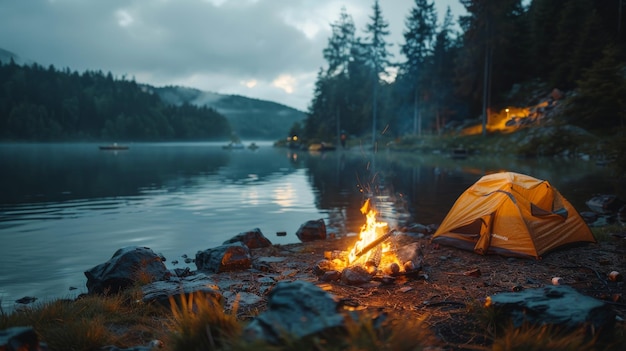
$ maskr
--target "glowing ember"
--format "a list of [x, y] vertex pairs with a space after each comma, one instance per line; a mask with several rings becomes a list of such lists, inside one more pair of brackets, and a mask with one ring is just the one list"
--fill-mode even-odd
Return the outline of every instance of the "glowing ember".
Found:
[[[368, 246], [375, 242], [383, 236], [387, 234], [388, 230], [388, 223], [384, 222], [379, 222], [376, 217], [377, 213], [374, 208], [371, 208], [369, 198], [362, 207], [360, 212], [366, 215], [366, 223], [361, 228], [359, 239], [355, 244], [348, 256], [348, 263], [351, 264], [368, 262], [371, 256], [375, 254], [378, 250], [368, 250]], [[381, 259], [385, 259], [385, 261], [389, 261], [388, 254], [391, 250], [389, 243], [380, 242], [382, 255]], [[394, 254], [390, 261], [397, 261]], [[363, 251], [367, 249], [367, 253]]]

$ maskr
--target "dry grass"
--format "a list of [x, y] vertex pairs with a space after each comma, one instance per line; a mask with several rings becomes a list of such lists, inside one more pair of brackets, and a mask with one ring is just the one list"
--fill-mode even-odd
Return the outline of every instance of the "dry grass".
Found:
[[594, 235], [596, 239], [600, 242], [609, 242], [615, 240], [616, 235], [626, 235], [626, 227], [619, 224], [613, 224], [609, 225], [600, 227], [595, 227], [591, 228]]
[[236, 305], [230, 314], [225, 313], [221, 302], [212, 294], [194, 293], [177, 300], [170, 297], [172, 317], [170, 321], [170, 331], [167, 343], [171, 350], [179, 351], [192, 350], [216, 350], [223, 349], [225, 345], [232, 343], [241, 332], [241, 325], [236, 316]]
[[[246, 307], [255, 309], [244, 313], [235, 304], [227, 310], [212, 296], [190, 295], [171, 304], [172, 308], [143, 303], [139, 286], [122, 293], [105, 296], [87, 296], [76, 301], [60, 300], [33, 305], [29, 308], [8, 314], [0, 312], [0, 330], [15, 326], [32, 326], [52, 350], [97, 350], [106, 345], [128, 348], [157, 339], [164, 342], [164, 350], [264, 350], [271, 351], [294, 350], [484, 350], [621, 350], [626, 343], [626, 327], [623, 321], [618, 321], [612, 334], [600, 340], [590, 339], [588, 331], [578, 330], [567, 333], [544, 327], [513, 328], [503, 315], [492, 309], [484, 308], [481, 298], [521, 285], [528, 288], [549, 284], [549, 279], [556, 275], [563, 277], [586, 295], [600, 297], [620, 292], [624, 288], [606, 281], [605, 273], [611, 270], [626, 271], [623, 267], [623, 240], [612, 235], [624, 228], [603, 228], [601, 232], [593, 229], [600, 243], [552, 253], [541, 261], [523, 260], [508, 260], [498, 257], [484, 257], [448, 248], [430, 246], [426, 240], [402, 236], [397, 239], [422, 242], [428, 279], [401, 279], [391, 285], [352, 287], [339, 284], [324, 284], [336, 297], [350, 302], [359, 311], [358, 318], [348, 319], [345, 327], [300, 339], [284, 335], [284, 342], [279, 345], [245, 342], [242, 333], [247, 322], [266, 308], [263, 304]], [[328, 251], [348, 247], [353, 239], [347, 238], [297, 245], [269, 248], [273, 254], [286, 257], [285, 261], [275, 263], [275, 280], [311, 279], [311, 267]], [[480, 268], [481, 277], [449, 276], [449, 272], [462, 272], [470, 268]], [[228, 280], [237, 281], [249, 278], [249, 272], [228, 272]], [[253, 283], [242, 284], [250, 291], [264, 297], [269, 290], [262, 290]], [[619, 316], [624, 317], [624, 303], [607, 301], [614, 304]], [[294, 276], [282, 276], [279, 272], [299, 272]], [[257, 255], [267, 255], [262, 249]]]
[[614, 333], [600, 341], [590, 337], [588, 331], [582, 329], [565, 332], [545, 326], [528, 326], [513, 328], [505, 316], [493, 309], [483, 308], [479, 302], [469, 303], [466, 312], [468, 319], [474, 321], [489, 342], [482, 345], [444, 345], [434, 337], [424, 319], [387, 318], [384, 314], [375, 315], [365, 312], [354, 318], [346, 318], [346, 327], [299, 339], [285, 335], [283, 344], [273, 345], [260, 342], [252, 343], [243, 340], [242, 332], [246, 322], [236, 318], [236, 307], [227, 313], [220, 302], [212, 295], [192, 294], [178, 301], [171, 300], [171, 310], [130, 300], [128, 294], [113, 296], [90, 296], [74, 301], [60, 300], [38, 305], [33, 308], [0, 315], [0, 329], [16, 326], [30, 325], [34, 327], [42, 341], [46, 342], [51, 350], [98, 350], [107, 345], [114, 345], [121, 348], [145, 344], [150, 340], [157, 339], [164, 341], [164, 350], [178, 351], [211, 350], [259, 350], [263, 351], [314, 350], [336, 351], [343, 350], [384, 350], [393, 351], [416, 350], [483, 350], [506, 351], [529, 350], [608, 350], [621, 350], [626, 343], [626, 328], [620, 322]]
[[250, 350], [285, 351], [324, 350], [328, 351], [351, 350], [422, 350], [434, 342], [433, 337], [421, 320], [408, 320], [404, 321], [392, 320], [380, 322], [380, 319], [368, 314], [361, 315], [357, 318], [346, 318], [345, 328], [339, 328], [302, 338], [295, 338], [289, 335], [282, 335], [283, 343], [279, 345], [273, 345], [262, 342], [244, 342], [242, 332], [246, 323], [236, 318], [236, 307], [226, 314], [220, 302], [210, 295], [192, 294], [178, 302], [171, 299], [172, 313], [169, 336], [166, 342], [167, 349], [174, 351], [201, 350]]
[[597, 350], [595, 342], [587, 337], [583, 329], [567, 333], [559, 332], [552, 328], [544, 326], [540, 327], [536, 326], [527, 326], [514, 329], [510, 327], [507, 333], [495, 340], [492, 346], [492, 350], [497, 351], [537, 351], [541, 350], [562, 351], [586, 351]]
[[0, 313], [0, 329], [16, 326], [32, 326], [38, 334], [39, 338], [47, 344], [51, 350], [96, 350], [106, 345], [115, 345], [119, 347], [128, 347], [142, 344], [148, 340], [159, 338], [163, 333], [163, 325], [161, 321], [165, 313], [164, 309], [134, 301], [135, 293], [125, 293], [125, 294], [105, 296], [87, 296], [74, 301], [60, 300], [38, 304], [32, 307], [14, 312], [10, 314]]

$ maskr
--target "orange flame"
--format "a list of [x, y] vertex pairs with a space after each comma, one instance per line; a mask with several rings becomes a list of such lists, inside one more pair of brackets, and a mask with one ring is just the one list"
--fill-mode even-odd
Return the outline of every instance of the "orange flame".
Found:
[[[378, 222], [376, 217], [378, 213], [370, 206], [370, 202], [369, 198], [360, 209], [362, 214], [366, 215], [366, 223], [361, 228], [358, 240], [353, 247], [348, 256], [348, 260], [349, 264], [355, 263], [357, 261], [362, 262], [366, 262], [373, 251], [370, 251], [360, 257], [356, 257], [357, 253], [382, 235], [387, 231], [388, 223], [384, 222]], [[383, 244], [383, 253], [387, 252], [390, 249], [388, 244]]]

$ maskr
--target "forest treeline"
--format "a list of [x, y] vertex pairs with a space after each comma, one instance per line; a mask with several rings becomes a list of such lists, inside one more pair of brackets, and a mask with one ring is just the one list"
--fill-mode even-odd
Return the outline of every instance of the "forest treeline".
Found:
[[[467, 12], [455, 20], [448, 9], [440, 24], [433, 0], [415, 0], [405, 19], [402, 43], [388, 43], [389, 25], [376, 0], [365, 28], [357, 29], [351, 16], [344, 8], [331, 26], [331, 35], [322, 53], [326, 64], [319, 69], [313, 95], [304, 122], [295, 124], [289, 132], [310, 139], [332, 140], [342, 132], [350, 135], [375, 137], [384, 134], [392, 136], [431, 134], [440, 133], [455, 122], [480, 117], [509, 105], [526, 106], [539, 91], [544, 95], [555, 88], [568, 93], [568, 103], [563, 110], [563, 122], [606, 133], [625, 130], [626, 112], [626, 0], [459, 0]], [[80, 73], [37, 65], [18, 65], [11, 61], [0, 66], [0, 140], [204, 140], [229, 138], [233, 132], [228, 120], [214, 109], [187, 104], [177, 106], [165, 103], [148, 87], [124, 78], [116, 79], [110, 73], [92, 72]], [[398, 44], [400, 57], [394, 57], [389, 49]]]
[[[360, 33], [346, 9], [342, 9], [336, 22], [331, 24], [332, 33], [323, 52], [326, 65], [319, 70], [313, 99], [309, 107], [307, 121], [301, 125], [294, 125], [291, 132], [309, 139], [334, 140], [340, 131], [357, 136], [385, 134], [396, 136], [440, 132], [452, 122], [470, 118], [474, 120], [513, 103], [523, 107], [539, 91], [544, 98], [553, 88], [572, 93], [563, 114], [563, 122], [606, 133], [623, 129], [626, 118], [626, 70], [625, 59], [626, 3], [621, 0], [459, 0], [468, 13], [454, 20], [449, 8], [440, 24], [433, 1], [416, 0], [405, 19], [404, 43], [388, 43], [388, 26], [377, 0], [375, 0], [367, 25]], [[402, 57], [393, 57], [389, 48], [397, 44]]]
[[227, 139], [231, 137], [231, 127], [226, 118], [213, 109], [186, 104], [178, 106], [165, 104], [150, 88], [124, 78], [116, 79], [109, 73], [89, 71], [79, 74], [68, 69], [58, 70], [52, 66], [45, 68], [37, 64], [27, 65], [18, 65], [13, 60], [0, 66], [0, 140], [22, 141], [91, 140], [139, 141], [196, 140]]

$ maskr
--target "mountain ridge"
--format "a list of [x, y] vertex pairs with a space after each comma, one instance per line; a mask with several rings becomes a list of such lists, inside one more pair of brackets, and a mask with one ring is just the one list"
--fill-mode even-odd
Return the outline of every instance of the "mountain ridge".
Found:
[[[257, 99], [238, 95], [231, 95], [205, 91], [196, 88], [170, 85], [158, 87], [145, 83], [137, 83], [146, 90], [156, 94], [166, 104], [177, 106], [186, 104], [213, 109], [226, 118], [231, 125], [235, 137], [241, 138], [274, 140], [286, 137], [294, 123], [302, 123], [306, 117], [306, 113], [291, 107], [273, 101]], [[19, 65], [29, 65], [36, 62], [25, 59], [8, 50], [0, 48], [0, 63], [7, 64], [12, 60]]]
[[30, 60], [26, 60], [22, 58], [18, 55], [8, 50], [1, 48], [0, 49], [0, 63], [4, 64], [6, 63], [8, 64], [12, 58], [14, 62], [19, 65], [29, 64], [32, 63]]
[[[306, 117], [306, 113], [293, 108], [276, 102], [246, 97], [239, 95], [230, 95], [204, 91], [196, 88], [177, 86], [151, 87], [166, 104], [181, 105], [185, 103], [198, 106], [204, 106], [215, 109], [219, 113], [225, 116], [238, 136], [243, 138], [264, 137], [271, 139], [286, 137], [293, 124], [302, 122]], [[266, 116], [273, 116], [271, 119]]]

